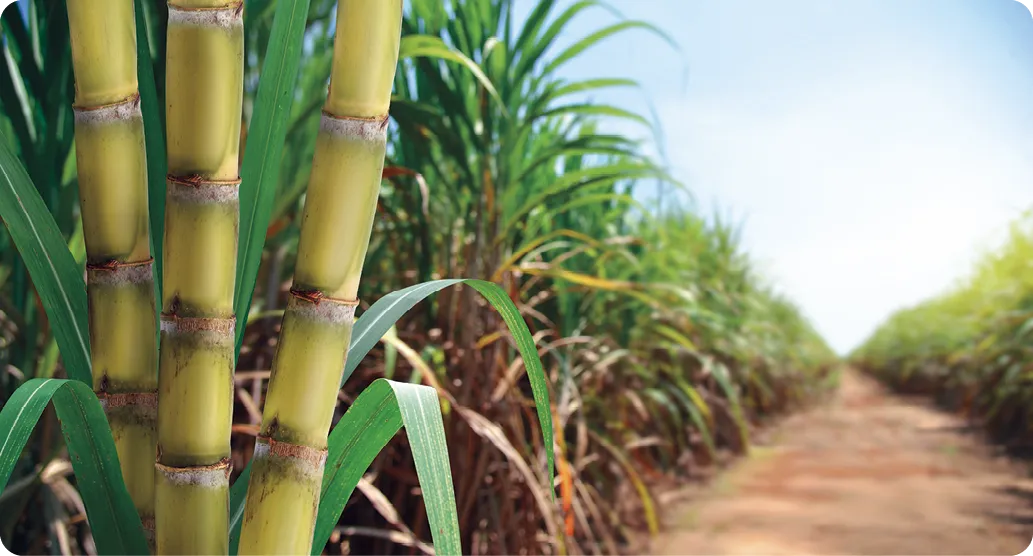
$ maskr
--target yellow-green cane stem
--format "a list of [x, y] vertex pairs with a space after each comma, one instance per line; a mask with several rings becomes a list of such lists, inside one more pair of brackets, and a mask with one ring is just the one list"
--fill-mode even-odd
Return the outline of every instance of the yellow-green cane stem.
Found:
[[238, 194], [240, 181], [187, 181], [171, 177], [167, 178], [167, 196], [164, 247], [165, 254], [163, 300], [163, 310], [185, 317], [226, 318], [233, 316], [233, 300], [239, 215]]
[[90, 334], [93, 368], [94, 390], [112, 393], [155, 393], [157, 385], [154, 305], [153, 300], [152, 261], [148, 259], [142, 263], [109, 263], [105, 265], [88, 265], [87, 269]]
[[[212, 473], [210, 467], [229, 463], [233, 397], [234, 321], [232, 302], [235, 270], [239, 181], [180, 180], [169, 177], [167, 187], [163, 313], [161, 321], [158, 434], [158, 461], [156, 497], [156, 541], [159, 554], [194, 554], [225, 553], [228, 549], [228, 474]], [[209, 516], [205, 519], [178, 519], [184, 514]]]
[[159, 554], [225, 554], [228, 550], [228, 536], [230, 429], [232, 415], [233, 319], [179, 318], [173, 315], [162, 314], [161, 373], [159, 377], [158, 462], [156, 469], [156, 546]]
[[228, 550], [228, 484], [233, 392], [234, 326], [233, 303], [238, 223], [238, 155], [243, 86], [243, 50], [242, 1], [181, 0], [168, 3], [166, 96], [168, 176], [165, 229], [158, 429], [158, 464], [156, 468], [156, 545], [159, 554], [225, 554]]
[[148, 220], [147, 175], [143, 124], [139, 95], [134, 95], [116, 103], [90, 108], [78, 107], [74, 108], [77, 166], [85, 245], [87, 250], [87, 261], [92, 264], [103, 264], [109, 261], [128, 262], [142, 262], [150, 259]]
[[155, 427], [157, 404], [157, 393], [132, 393], [114, 394], [100, 393], [99, 397], [109, 421], [123, 477], [128, 491], [135, 504], [144, 527], [149, 546], [154, 550], [154, 474], [156, 439]]
[[166, 87], [168, 172], [174, 176], [183, 177], [196, 175], [215, 180], [232, 180], [238, 177], [239, 134], [242, 110], [243, 70], [242, 2], [182, 2], [169, 3]]
[[152, 260], [134, 264], [111, 263], [87, 267], [89, 318], [89, 330], [94, 378], [94, 388], [105, 407], [127, 489], [140, 515], [149, 539], [153, 541], [154, 485], [153, 469], [156, 447], [156, 422], [157, 354], [154, 330], [154, 293], [152, 275]]
[[327, 430], [332, 419], [337, 393], [354, 319], [355, 303], [320, 297], [316, 294], [293, 291], [284, 316], [279, 345], [274, 359], [259, 442], [256, 448], [243, 521], [239, 552], [243, 554], [306, 554], [311, 547], [326, 451]]
[[[304, 212], [294, 285], [284, 318], [264, 409], [260, 437], [275, 446], [283, 447], [277, 463], [260, 462], [257, 452], [248, 491], [241, 533], [240, 554], [304, 553], [309, 550], [319, 498], [319, 486], [322, 474], [321, 465], [313, 477], [297, 472], [298, 466], [309, 470], [308, 462], [290, 461], [294, 454], [324, 452], [353, 325], [356, 293], [374, 217], [384, 159], [387, 117], [372, 119], [336, 118], [323, 114]], [[289, 514], [276, 500], [292, 500]]]
[[84, 237], [87, 254], [87, 287], [94, 390], [104, 405], [119, 458], [124, 481], [153, 548], [154, 483], [153, 474], [156, 447], [155, 412], [157, 379], [153, 277], [149, 242], [146, 155], [136, 69], [136, 36], [133, 0], [68, 0], [67, 6], [75, 87], [74, 120], [78, 181]]
[[105, 105], [138, 94], [136, 35], [134, 4], [132, 0], [66, 0], [67, 7], [73, 68], [75, 77], [76, 106], [85, 107]]
[[[326, 448], [327, 430], [332, 419], [344, 363], [344, 358], [350, 341], [356, 303], [309, 296], [293, 290], [283, 317], [279, 346], [274, 357], [260, 435], [281, 442], [318, 449]], [[306, 372], [291, 372], [302, 368]]]
[[[160, 496], [155, 519], [158, 553], [175, 555], [198, 554], [224, 555], [228, 553], [228, 542], [227, 538], [229, 505], [228, 500], [230, 465], [228, 459], [209, 466], [195, 466], [180, 468], [156, 464], [156, 493]], [[160, 511], [164, 507], [177, 508], [177, 511]]]
[[319, 131], [302, 220], [292, 295], [285, 313], [266, 400], [259, 444], [268, 448], [256, 449], [241, 531], [240, 554], [309, 553], [318, 502], [326, 442], [351, 333], [356, 295], [372, 228], [383, 169], [390, 94], [397, 61], [402, 13], [400, 0], [342, 0], [338, 3], [333, 65], [330, 88]]
[[324, 110], [335, 117], [368, 118], [380, 118], [388, 113], [399, 50], [402, 13], [402, 0], [341, 0], [338, 4], [333, 61], [329, 91]]
[[247, 530], [247, 535], [242, 534], [238, 553], [243, 555], [266, 554], [308, 554], [311, 548], [323, 472], [328, 450], [311, 448], [276, 441], [266, 437], [259, 437], [253, 456], [252, 478], [249, 483], [248, 502], [261, 499], [261, 503], [246, 503], [243, 523]]
[[167, 466], [183, 467], [211, 465], [229, 457], [230, 427], [219, 426], [232, 420], [232, 382], [234, 327], [233, 319], [181, 318], [163, 313], [161, 335], [162, 343], [159, 385], [160, 412], [158, 425], [159, 443], [159, 462]]
[[324, 112], [321, 122], [303, 214], [294, 281], [295, 289], [317, 291], [328, 297], [351, 300], [356, 296], [376, 210], [385, 155], [387, 116], [374, 119], [336, 118]]

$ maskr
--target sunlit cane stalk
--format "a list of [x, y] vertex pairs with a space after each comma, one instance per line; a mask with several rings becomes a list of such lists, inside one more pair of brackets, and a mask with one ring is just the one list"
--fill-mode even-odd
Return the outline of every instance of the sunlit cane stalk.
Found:
[[107, 413], [126, 487], [138, 511], [153, 549], [154, 511], [155, 415], [157, 380], [157, 355], [152, 260], [149, 241], [146, 156], [136, 63], [136, 35], [133, 0], [67, 0], [75, 90], [74, 111], [76, 156], [83, 231], [87, 255], [87, 286], [93, 386]]
[[238, 228], [238, 162], [243, 86], [243, 46], [242, 5], [241, 1], [183, 0], [168, 3], [166, 102], [168, 171], [165, 222], [158, 427], [158, 455], [156, 469], [156, 546], [158, 554], [227, 554], [228, 548], [229, 485], [235, 325], [233, 302]]
[[359, 282], [371, 232], [383, 169], [391, 89], [398, 57], [402, 11], [401, 0], [342, 0], [339, 4], [330, 88], [323, 112], [304, 209], [294, 280], [273, 365], [245, 506], [239, 550], [241, 554], [306, 554], [310, 551], [326, 455], [327, 439], [350, 339]]

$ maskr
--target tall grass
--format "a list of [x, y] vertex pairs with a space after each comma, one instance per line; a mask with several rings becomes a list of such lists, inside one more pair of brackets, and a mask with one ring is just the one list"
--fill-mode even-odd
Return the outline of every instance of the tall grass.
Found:
[[[406, 1], [381, 190], [359, 292], [358, 327], [375, 300], [402, 301], [391, 291], [440, 292], [402, 317], [361, 361], [349, 359], [333, 423], [347, 423], [346, 409], [362, 405], [381, 378], [430, 385], [441, 398], [462, 553], [614, 553], [626, 547], [632, 528], [658, 529], [654, 482], [688, 475], [730, 453], [745, 452], [755, 424], [805, 402], [818, 392], [835, 358], [792, 303], [775, 293], [755, 271], [734, 226], [685, 206], [669, 207], [659, 219], [635, 191], [646, 182], [681, 186], [635, 140], [599, 131], [618, 121], [650, 125], [642, 115], [590, 100], [593, 92], [637, 84], [613, 75], [573, 82], [563, 76], [565, 64], [598, 42], [660, 31], [642, 22], [621, 20], [572, 42], [569, 23], [602, 4], [539, 1], [525, 20], [514, 20], [510, 0]], [[238, 323], [245, 314], [236, 369], [233, 450], [235, 488], [253, 453], [282, 316], [295, 268], [307, 182], [331, 65], [335, 1], [311, 0], [307, 7], [300, 65], [283, 131], [282, 165], [262, 190], [241, 193], [241, 206], [269, 206], [268, 222], [253, 218], [260, 262], [247, 263], [242, 239], [237, 281], [250, 291], [237, 291]], [[433, 535], [412, 464], [423, 448], [401, 435], [374, 459], [338, 520], [317, 524], [330, 537], [327, 552], [393, 553], [425, 550]], [[29, 377], [66, 373], [24, 268], [5, 231], [0, 227], [0, 363], [16, 370], [0, 377], [1, 400]], [[0, 128], [13, 142], [55, 220], [74, 253], [82, 251], [74, 202], [76, 167], [69, 137], [62, 140], [25, 132], [0, 75]], [[17, 528], [11, 515], [38, 512], [31, 503], [52, 491], [32, 477], [59, 449], [45, 419], [10, 482], [27, 485], [0, 500], [0, 535], [12, 549], [36, 542], [51, 515], [35, 515]], [[248, 0], [244, 12], [245, 70], [242, 149], [260, 138], [259, 84], [271, 65], [266, 50], [278, 5], [270, 0]], [[556, 427], [556, 480], [552, 482], [544, 464], [552, 452], [532, 400], [541, 396], [524, 371], [534, 366], [521, 349], [537, 350], [548, 375], [551, 404], [543, 415]], [[47, 99], [62, 92], [59, 68], [34, 92], [30, 79], [43, 63], [29, 57], [10, 80], [28, 82], [33, 111], [60, 121]], [[506, 321], [481, 297], [482, 284], [415, 286], [424, 282], [453, 276], [494, 282], [518, 310]], [[162, 95], [164, 18], [153, 6], [144, 11], [158, 98]], [[2, 16], [9, 49], [18, 44], [17, 12]], [[508, 331], [514, 322], [531, 329], [533, 346]], [[46, 177], [46, 166], [65, 169], [63, 181]]]
[[1029, 340], [1033, 327], [1033, 228], [1033, 214], [1028, 213], [1011, 224], [1008, 238], [999, 249], [985, 253], [970, 272], [951, 289], [931, 299], [893, 314], [850, 356], [859, 366], [902, 391], [932, 396], [947, 407], [962, 412], [983, 425], [998, 440], [1025, 453], [1033, 448], [1033, 384], [1030, 373], [1031, 357]]

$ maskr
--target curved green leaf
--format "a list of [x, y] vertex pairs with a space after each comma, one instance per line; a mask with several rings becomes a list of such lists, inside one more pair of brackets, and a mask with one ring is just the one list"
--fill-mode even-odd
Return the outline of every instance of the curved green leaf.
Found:
[[590, 167], [566, 173], [561, 177], [544, 189], [536, 193], [511, 215], [507, 215], [507, 219], [501, 231], [496, 237], [496, 242], [501, 241], [511, 233], [513, 227], [520, 222], [535, 209], [542, 206], [548, 199], [559, 194], [590, 186], [600, 186], [622, 181], [640, 180], [652, 177], [665, 180], [669, 179], [669, 175], [661, 169], [651, 164], [639, 162], [622, 162], [599, 167]]
[[42, 303], [58, 344], [68, 377], [92, 385], [90, 353], [86, 321], [87, 305], [84, 280], [54, 220], [25, 170], [12, 151], [6, 137], [0, 131], [0, 218], [5, 224], [23, 260]]
[[623, 78], [597, 78], [571, 82], [563, 84], [551, 92], [550, 97], [553, 100], [567, 95], [605, 88], [620, 87], [640, 87], [639, 83], [633, 79]]
[[141, 522], [123, 482], [117, 454], [106, 417], [98, 399], [89, 386], [77, 381], [61, 379], [31, 379], [18, 388], [0, 412], [0, 489], [5, 487], [38, 420], [49, 403], [53, 402], [75, 474], [77, 486], [84, 503], [98, 552], [102, 554], [148, 554], [148, 549]]
[[[390, 293], [373, 304], [355, 323], [341, 384], [352, 374], [359, 363], [401, 316], [418, 303], [434, 293], [452, 285], [466, 284], [478, 291], [501, 315], [516, 343], [529, 377], [540, 425], [542, 429], [550, 483], [554, 480], [553, 432], [547, 379], [531, 335], [517, 308], [501, 288], [494, 283], [470, 279], [446, 279], [422, 283]], [[231, 548], [236, 546], [251, 467], [250, 462], [231, 488]], [[330, 434], [331, 438], [338, 434], [339, 423]]]
[[522, 81], [532, 70], [560, 33], [567, 28], [567, 24], [579, 13], [588, 8], [601, 5], [596, 0], [581, 0], [571, 5], [553, 21], [540, 37], [536, 36], [551, 8], [555, 5], [555, 1], [541, 2], [524, 26], [513, 50], [520, 55], [519, 60], [515, 67], [514, 76], [516, 81]]
[[594, 102], [583, 102], [570, 104], [554, 106], [535, 115], [534, 121], [558, 115], [567, 116], [576, 114], [580, 115], [599, 116], [609, 116], [618, 119], [627, 119], [638, 123], [651, 130], [651, 123], [644, 117], [634, 112], [619, 107], [601, 104]]
[[241, 172], [239, 244], [236, 270], [235, 313], [238, 325], [236, 329], [236, 353], [239, 354], [275, 198], [294, 92], [300, 65], [305, 27], [310, 0], [284, 0], [277, 3], [265, 60], [263, 66]]
[[162, 280], [166, 169], [165, 133], [162, 124], [162, 111], [155, 81], [144, 9], [142, 0], [135, 0], [135, 10], [137, 45], [137, 63], [138, 83], [145, 134], [145, 142], [148, 182], [148, 204], [151, 247], [154, 275], [155, 297], [160, 315]]
[[463, 279], [445, 279], [417, 284], [388, 294], [378, 300], [358, 318], [354, 325], [348, 353], [341, 381], [342, 387], [361, 361], [380, 340], [401, 316], [422, 300], [446, 287], [462, 283]]
[[438, 37], [423, 35], [408, 35], [401, 38], [399, 54], [399, 59], [426, 57], [437, 58], [458, 63], [472, 73], [477, 80], [493, 98], [499, 102], [499, 107], [504, 115], [509, 115], [494, 85], [484, 73], [479, 65], [461, 52], [451, 48]]
[[[401, 428], [405, 427], [411, 448], [430, 525], [435, 549], [438, 554], [461, 554], [458, 521], [446, 442], [437, 393], [430, 387], [378, 379], [360, 394], [333, 430], [328, 440], [328, 455], [323, 480], [312, 548], [312, 555], [321, 553], [355, 487], [374, 459]], [[250, 465], [231, 488], [231, 521], [230, 554], [237, 554], [244, 503], [250, 471]]]
[[320, 554], [357, 483], [374, 459], [401, 426], [405, 428], [414, 459], [436, 554], [457, 555], [462, 554], [455, 498], [440, 404], [435, 390], [427, 386], [378, 379], [365, 389], [342, 418], [329, 437], [329, 451], [316, 525], [312, 554]]
[[622, 21], [599, 30], [578, 41], [553, 59], [543, 70], [543, 74], [550, 74], [564, 64], [589, 48], [611, 36], [626, 30], [635, 29], [644, 29], [652, 32], [674, 48], [678, 49], [677, 43], [666, 33], [657, 26], [643, 21]]
[[530, 332], [514, 304], [500, 287], [490, 282], [471, 279], [445, 279], [418, 284], [386, 295], [375, 303], [356, 321], [342, 380], [342, 385], [369, 351], [398, 319], [419, 302], [434, 293], [451, 285], [464, 284], [474, 288], [499, 312], [513, 337], [528, 374], [544, 439], [550, 481], [554, 478], [553, 435], [547, 379]]
[[671, 389], [683, 403], [697, 429], [701, 435], [702, 439], [710, 457], [716, 458], [716, 448], [711, 430], [710, 423], [712, 419], [709, 408], [697, 391], [682, 378], [675, 375], [674, 381], [678, 388]]
[[750, 444], [748, 423], [742, 408], [742, 404], [736, 386], [733, 382], [728, 369], [722, 364], [706, 358], [704, 363], [709, 369], [711, 373], [729, 401], [733, 418], [739, 433], [740, 439], [744, 452], [748, 453]]

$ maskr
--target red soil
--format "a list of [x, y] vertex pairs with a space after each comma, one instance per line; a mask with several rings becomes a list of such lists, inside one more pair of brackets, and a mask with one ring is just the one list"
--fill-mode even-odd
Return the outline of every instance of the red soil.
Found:
[[848, 371], [833, 401], [789, 418], [770, 431], [749, 457], [738, 462], [708, 485], [683, 494], [692, 502], [665, 513], [670, 518], [663, 533], [652, 544], [652, 554], [752, 555], [931, 554], [1015, 555], [1023, 551], [1033, 540], [1033, 484], [1028, 465], [1002, 457], [966, 429], [964, 421], [920, 403], [894, 396], [870, 379]]

